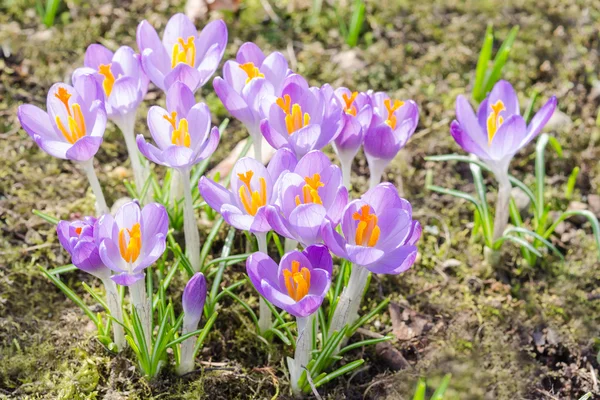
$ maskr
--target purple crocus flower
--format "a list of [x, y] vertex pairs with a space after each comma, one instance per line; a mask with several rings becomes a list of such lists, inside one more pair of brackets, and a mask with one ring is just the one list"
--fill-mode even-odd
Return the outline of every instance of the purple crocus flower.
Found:
[[73, 264], [78, 268], [101, 279], [107, 279], [111, 274], [111, 270], [104, 266], [99, 254], [97, 242], [97, 220], [93, 217], [84, 217], [84, 220], [70, 221], [61, 220], [57, 225], [57, 232], [59, 241], [64, 249], [70, 254]]
[[329, 90], [328, 84], [322, 88], [310, 87], [304, 78], [296, 74], [292, 74], [286, 78], [282, 91], [282, 96], [269, 106], [268, 117], [261, 122], [260, 127], [263, 135], [270, 145], [277, 149], [284, 148], [289, 148], [300, 158], [310, 151], [321, 149], [334, 139], [340, 132], [343, 126], [342, 107], [335, 97], [327, 98], [326, 94]]
[[342, 183], [342, 174], [339, 168], [331, 163], [327, 156], [320, 151], [314, 150], [305, 155], [289, 173], [282, 174], [276, 184], [278, 196], [275, 204], [267, 207], [267, 216], [269, 223], [274, 230], [287, 238], [295, 240], [306, 246], [321, 242], [321, 224], [326, 219], [332, 222], [334, 226], [338, 225], [344, 209], [348, 201], [348, 192]]
[[[271, 228], [267, 219], [266, 206], [271, 204], [275, 201], [274, 181], [291, 162], [280, 159], [266, 167], [260, 162], [250, 157], [244, 157], [235, 163], [231, 177], [231, 191], [203, 176], [199, 182], [199, 189], [202, 196], [209, 206], [221, 214], [227, 223], [236, 228], [254, 233], [267, 233]], [[283, 157], [287, 159], [295, 157], [288, 151]]]
[[378, 92], [371, 95], [373, 110], [373, 117], [370, 126], [365, 135], [364, 142], [364, 150], [369, 165], [372, 187], [379, 182], [384, 170], [389, 163], [406, 144], [418, 125], [419, 113], [418, 107], [414, 101], [410, 100], [406, 101], [392, 100], [385, 92]]
[[155, 163], [178, 169], [188, 169], [195, 164], [207, 158], [215, 151], [220, 139], [218, 127], [211, 128], [211, 116], [208, 107], [203, 103], [196, 104], [192, 91], [184, 84], [176, 81], [169, 89], [167, 93], [167, 110], [157, 106], [152, 106], [148, 113], [148, 124], [151, 135], [158, 147], [146, 142], [142, 134], [137, 136], [137, 144], [140, 151], [144, 156]]
[[345, 209], [341, 220], [342, 235], [336, 232], [334, 224], [326, 220], [321, 230], [325, 243], [333, 253], [369, 270], [374, 273], [391, 274], [398, 274], [405, 271], [411, 267], [417, 257], [417, 248], [415, 244], [421, 235], [421, 228], [419, 223], [412, 219], [412, 207], [407, 200], [400, 198], [395, 187], [389, 183], [382, 183], [369, 190], [360, 198], [349, 203]]
[[93, 75], [82, 75], [75, 84], [75, 87], [61, 83], [54, 84], [50, 89], [47, 96], [47, 113], [36, 106], [29, 104], [19, 106], [17, 114], [23, 129], [27, 132], [43, 151], [55, 157], [75, 161], [87, 161], [93, 158], [101, 144], [106, 125], [106, 115], [103, 103], [98, 98], [98, 87]]
[[199, 34], [191, 20], [183, 14], [179, 13], [171, 17], [166, 26], [161, 41], [155, 29], [145, 20], [140, 23], [137, 29], [137, 42], [142, 58], [142, 65], [145, 72], [151, 81], [162, 90], [166, 92], [174, 82], [181, 81], [194, 92], [206, 83], [216, 70], [223, 56], [228, 38], [227, 28], [223, 20], [218, 20], [208, 23]]
[[87, 48], [84, 59], [84, 67], [76, 69], [73, 75], [73, 82], [77, 81], [81, 75], [93, 75], [100, 86], [99, 94], [105, 105], [108, 118], [118, 121], [135, 114], [148, 89], [148, 79], [142, 70], [140, 56], [130, 47], [122, 46], [114, 53], [100, 44], [92, 44]]
[[287, 61], [281, 53], [275, 51], [266, 57], [257, 45], [251, 42], [247, 42], [240, 47], [235, 60], [226, 61], [223, 68], [223, 78], [217, 77], [213, 82], [215, 91], [228, 111], [245, 125], [255, 141], [261, 139], [260, 126], [260, 121], [268, 116], [268, 108], [264, 112], [261, 100], [268, 95], [273, 103], [276, 98], [280, 97], [285, 78], [290, 74]]
[[314, 313], [321, 305], [331, 283], [332, 265], [332, 259], [327, 247], [320, 245], [308, 246], [303, 252], [293, 251], [285, 254], [282, 258], [279, 266], [265, 253], [259, 252], [252, 254], [247, 260], [246, 266], [248, 275], [257, 291], [266, 299], [278, 307], [299, 318], [306, 317]]
[[202, 316], [205, 301], [207, 294], [207, 288], [205, 276], [200, 272], [196, 272], [185, 286], [182, 298], [182, 305], [184, 313], [184, 318], [193, 331], [198, 325]]
[[532, 141], [541, 131], [552, 115], [557, 105], [556, 97], [552, 96], [544, 106], [535, 114], [528, 126], [520, 113], [518, 98], [512, 86], [507, 81], [501, 80], [495, 84], [490, 94], [480, 105], [476, 116], [467, 99], [463, 96], [457, 96], [456, 109], [457, 120], [452, 121], [451, 128], [451, 133], [457, 143], [466, 151], [474, 154], [486, 162], [497, 175], [502, 175], [507, 173], [510, 161], [518, 151]]
[[117, 273], [111, 278], [118, 284], [128, 287], [144, 277], [143, 270], [155, 262], [163, 253], [166, 247], [166, 238], [168, 227], [168, 216], [164, 207], [157, 203], [149, 203], [141, 209], [138, 202], [134, 201], [125, 204], [118, 210], [114, 218], [110, 214], [106, 214], [98, 220], [98, 237], [100, 241], [99, 251], [101, 259], [106, 266]]

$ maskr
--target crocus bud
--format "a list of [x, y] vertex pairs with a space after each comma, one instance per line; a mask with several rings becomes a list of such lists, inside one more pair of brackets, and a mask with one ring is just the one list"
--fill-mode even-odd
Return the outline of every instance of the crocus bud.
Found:
[[195, 330], [200, 320], [202, 315], [207, 293], [206, 279], [202, 273], [198, 272], [189, 280], [184, 290], [182, 298], [182, 302], [184, 313], [184, 326], [192, 326]]

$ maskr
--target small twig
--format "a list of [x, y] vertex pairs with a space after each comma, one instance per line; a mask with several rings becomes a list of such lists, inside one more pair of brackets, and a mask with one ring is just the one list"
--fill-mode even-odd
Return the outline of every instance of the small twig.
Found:
[[372, 338], [379, 339], [384, 337], [384, 335], [378, 334], [380, 333], [370, 331], [364, 328], [359, 328], [355, 331], [358, 333]]
[[306, 374], [307, 380], [310, 386], [313, 393], [313, 394], [317, 400], [323, 400], [316, 388], [308, 370], [304, 365], [303, 368], [306, 372]]
[[290, 41], [287, 46], [287, 50], [288, 56], [290, 60], [290, 66], [293, 71], [296, 71], [297, 67], [297, 59], [295, 55], [294, 48], [292, 41]]
[[261, 3], [265, 11], [271, 20], [275, 22], [275, 23], [279, 23], [281, 21], [277, 14], [274, 11], [271, 5], [268, 1], [269, 0], [260, 0]]
[[588, 366], [590, 370], [591, 376], [592, 374], [592, 379], [594, 392], [598, 392], [599, 391], [599, 387], [595, 369], [594, 369], [592, 365], [588, 361]]

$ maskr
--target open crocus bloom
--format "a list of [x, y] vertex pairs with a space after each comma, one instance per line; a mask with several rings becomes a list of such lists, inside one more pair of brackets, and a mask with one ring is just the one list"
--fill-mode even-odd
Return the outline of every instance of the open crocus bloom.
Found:
[[374, 273], [393, 274], [398, 274], [405, 271], [411, 267], [417, 257], [417, 249], [415, 245], [421, 234], [421, 228], [419, 223], [412, 219], [412, 207], [408, 201], [399, 197], [395, 187], [388, 183], [382, 183], [369, 190], [360, 199], [350, 202], [345, 209], [342, 218], [341, 225], [343, 236], [336, 232], [334, 224], [327, 221], [323, 224], [322, 233], [324, 241], [333, 253], [367, 269]]
[[290, 314], [299, 317], [306, 317], [317, 311], [331, 285], [332, 259], [327, 247], [320, 245], [308, 246], [303, 252], [292, 251], [284, 255], [279, 266], [265, 253], [259, 252], [252, 254], [247, 260], [246, 266], [248, 275], [257, 291], [267, 300]]
[[247, 42], [240, 47], [235, 60], [228, 60], [223, 67], [223, 78], [217, 77], [213, 82], [215, 91], [228, 111], [245, 125], [253, 137], [261, 135], [259, 125], [261, 120], [267, 116], [269, 107], [263, 104], [262, 100], [265, 96], [280, 97], [285, 77], [290, 74], [287, 62], [282, 54], [278, 52], [273, 52], [267, 57], [255, 43]]
[[203, 103], [195, 104], [194, 94], [187, 86], [180, 82], [176, 82], [169, 89], [167, 93], [167, 110], [157, 106], [151, 107], [148, 113], [148, 125], [152, 136], [157, 146], [148, 143], [141, 134], [137, 136], [137, 144], [140, 151], [147, 158], [155, 163], [178, 169], [187, 169], [210, 156], [215, 150], [219, 142], [220, 136], [217, 126], [211, 129], [211, 116], [208, 107]]
[[181, 81], [194, 92], [206, 83], [216, 70], [223, 56], [228, 38], [227, 27], [222, 20], [213, 21], [206, 25], [200, 34], [190, 19], [183, 14], [179, 13], [171, 17], [165, 28], [161, 42], [155, 29], [145, 20], [140, 23], [137, 29], [137, 42], [142, 58], [142, 66], [149, 79], [157, 86], [166, 92], [174, 82]]
[[418, 124], [419, 116], [419, 112], [418, 107], [415, 102], [411, 100], [403, 101], [391, 99], [385, 92], [378, 92], [371, 95], [373, 110], [373, 117], [370, 126], [365, 135], [364, 142], [364, 149], [371, 173], [376, 173], [381, 174], [387, 165], [405, 145], [414, 132]]
[[129, 47], [125, 46], [121, 47], [114, 53], [103, 46], [98, 44], [91, 44], [86, 51], [84, 61], [85, 67], [76, 69], [73, 75], [73, 81], [76, 82], [81, 75], [90, 74], [94, 76], [101, 88], [100, 97], [104, 102], [107, 114], [109, 118], [118, 120], [136, 112], [147, 91], [148, 85], [148, 80], [141, 67], [140, 57]]
[[73, 264], [78, 268], [99, 278], [104, 279], [108, 278], [111, 273], [110, 269], [105, 267], [100, 257], [97, 242], [97, 220], [93, 217], [83, 217], [85, 219], [71, 222], [62, 220], [57, 224], [57, 232], [59, 241], [64, 249], [70, 254]]
[[[270, 145], [277, 149], [284, 148], [290, 148], [299, 159], [311, 150], [320, 150], [338, 135], [343, 126], [342, 109], [336, 98], [332, 97], [328, 99], [325, 94], [328, 90], [326, 84], [323, 89], [309, 86], [305, 79], [295, 73], [286, 78], [281, 95], [270, 107], [268, 117], [261, 122], [260, 127], [263, 135]], [[270, 101], [268, 98], [262, 101]]]
[[510, 83], [502, 80], [495, 85], [489, 95], [480, 105], [476, 116], [467, 99], [463, 96], [457, 96], [456, 113], [457, 119], [451, 123], [451, 133], [456, 142], [466, 151], [475, 155], [487, 163], [496, 174], [503, 174], [507, 172], [510, 161], [518, 151], [534, 139], [541, 131], [552, 115], [557, 105], [556, 97], [551, 97], [545, 105], [535, 114], [528, 126], [520, 113], [518, 98]]
[[141, 210], [138, 202], [133, 201], [125, 204], [118, 210], [114, 218], [110, 214], [106, 214], [98, 220], [98, 237], [100, 241], [99, 251], [101, 259], [106, 266], [118, 274], [111, 277], [118, 284], [126, 286], [131, 285], [144, 277], [144, 269], [154, 263], [163, 253], [166, 247], [166, 238], [168, 227], [168, 216], [164, 207], [156, 203], [149, 203]]
[[305, 155], [291, 171], [281, 175], [276, 185], [278, 195], [274, 205], [268, 207], [267, 212], [268, 221], [273, 229], [281, 235], [299, 242], [306, 246], [321, 242], [321, 224], [326, 218], [337, 227], [348, 200], [348, 192], [342, 183], [342, 175], [340, 169], [335, 165], [320, 151], [314, 150]]
[[333, 144], [336, 152], [343, 163], [351, 163], [363, 143], [364, 137], [371, 123], [373, 112], [371, 104], [371, 99], [367, 93], [361, 92], [352, 92], [348, 89], [343, 87], [335, 90], [333, 93], [343, 108], [344, 125], [340, 133], [335, 139]]
[[54, 84], [49, 90], [47, 98], [47, 113], [32, 104], [27, 104], [19, 106], [17, 114], [22, 127], [34, 140], [42, 150], [55, 157], [75, 161], [87, 161], [94, 157], [101, 144], [106, 125], [106, 115], [103, 104], [98, 98], [96, 81], [92, 75], [82, 75], [75, 84], [75, 87], [61, 83]]
[[[254, 233], [267, 233], [271, 228], [267, 219], [266, 206], [273, 203], [275, 197], [273, 187], [274, 179], [271, 177], [278, 177], [281, 173], [281, 168], [290, 163], [285, 161], [269, 164], [268, 168], [253, 158], [245, 157], [235, 163], [231, 177], [231, 191], [203, 176], [199, 182], [199, 189], [202, 196], [209, 206], [221, 214], [227, 223], [236, 228]], [[294, 157], [290, 152], [286, 157]]]

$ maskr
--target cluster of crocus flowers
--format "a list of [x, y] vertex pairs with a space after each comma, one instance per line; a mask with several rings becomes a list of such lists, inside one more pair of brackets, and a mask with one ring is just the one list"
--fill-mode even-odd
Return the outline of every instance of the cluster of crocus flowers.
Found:
[[509, 179], [508, 170], [510, 162], [517, 152], [527, 145], [539, 134], [554, 112], [557, 104], [556, 97], [552, 96], [547, 102], [533, 117], [528, 125], [520, 113], [518, 98], [510, 83], [502, 80], [495, 85], [490, 93], [479, 106], [477, 116], [465, 96], [458, 96], [456, 103], [456, 115], [457, 119], [452, 122], [450, 129], [452, 135], [455, 140], [463, 149], [479, 158], [489, 166], [499, 183], [497, 203], [495, 213], [493, 241], [499, 239], [503, 234], [508, 222], [511, 185]]
[[79, 164], [86, 174], [96, 198], [97, 214], [108, 212], [108, 208], [93, 166], [93, 159], [102, 142], [106, 124], [106, 114], [103, 102], [97, 99], [97, 83], [92, 75], [82, 75], [73, 86], [61, 83], [54, 84], [50, 89], [47, 96], [47, 112], [31, 104], [26, 104], [19, 106], [17, 114], [22, 127], [42, 150], [54, 157], [70, 160]]

